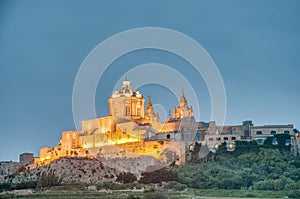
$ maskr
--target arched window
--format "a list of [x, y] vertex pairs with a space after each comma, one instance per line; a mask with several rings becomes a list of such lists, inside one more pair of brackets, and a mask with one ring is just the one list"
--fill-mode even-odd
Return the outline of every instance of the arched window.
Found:
[[291, 139], [286, 139], [285, 145], [288, 146], [291, 144]]
[[236, 140], [236, 137], [232, 137], [231, 140], [234, 140], [232, 141]]
[[224, 141], [229, 139], [228, 138], [228, 137], [224, 137]]
[[290, 133], [290, 131], [286, 130], [285, 129], [284, 134], [285, 134], [289, 135]]
[[166, 137], [168, 139], [172, 138], [171, 137], [170, 134], [167, 134]]
[[271, 133], [271, 135], [276, 135], [276, 131], [272, 130]]

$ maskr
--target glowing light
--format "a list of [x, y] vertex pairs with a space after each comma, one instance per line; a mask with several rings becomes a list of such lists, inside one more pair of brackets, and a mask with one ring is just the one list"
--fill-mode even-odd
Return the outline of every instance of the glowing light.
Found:
[[131, 142], [135, 142], [140, 141], [136, 138], [131, 138], [127, 139], [129, 138], [124, 139], [126, 138], [118, 140], [117, 141], [113, 140], [108, 140], [104, 142], [96, 142], [95, 144], [92, 142], [90, 142], [83, 144], [83, 148], [87, 149], [88, 148], [99, 147], [113, 145], [119, 144], [123, 144]]
[[104, 145], [103, 144], [99, 142], [97, 142], [96, 144], [95, 142], [95, 147], [99, 147]]
[[47, 160], [51, 159], [51, 156], [46, 156], [45, 160], [46, 159]]
[[87, 144], [83, 144], [83, 148], [92, 148], [93, 146], [93, 144], [91, 143], [85, 143]]
[[130, 138], [128, 139], [121, 139], [117, 141], [116, 140], [116, 144], [122, 144], [130, 142], [135, 142], [140, 141], [138, 139]]

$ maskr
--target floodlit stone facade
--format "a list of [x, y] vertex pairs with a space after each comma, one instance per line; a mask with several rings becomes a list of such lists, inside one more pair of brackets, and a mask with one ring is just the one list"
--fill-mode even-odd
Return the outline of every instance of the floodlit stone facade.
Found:
[[193, 107], [189, 107], [187, 101], [183, 92], [182, 93], [179, 101], [178, 108], [174, 107], [174, 113], [173, 111], [174, 118], [179, 118], [190, 117], [194, 116], [194, 114], [192, 108]]
[[144, 118], [144, 103], [145, 101], [143, 97], [139, 92], [140, 91], [135, 91], [131, 89], [130, 83], [127, 79], [123, 81], [123, 85], [121, 89], [122, 90], [116, 91], [112, 95], [108, 101], [110, 109], [110, 115], [117, 119], [119, 118], [122, 119], [126, 119], [130, 120], [135, 119], [140, 119]]
[[[178, 158], [172, 161], [182, 165], [185, 161], [185, 143], [180, 139], [171, 141], [167, 139], [163, 140], [153, 140], [145, 139], [144, 134], [150, 129], [156, 133], [161, 132], [165, 124], [159, 121], [159, 115], [154, 112], [154, 108], [149, 97], [145, 111], [144, 104], [145, 100], [141, 93], [132, 89], [127, 79], [123, 81], [123, 85], [121, 89], [114, 92], [108, 101], [110, 112], [109, 116], [82, 121], [82, 131], [67, 131], [62, 133], [62, 138], [57, 146], [52, 148], [46, 147], [40, 149], [40, 157], [35, 162], [36, 166], [42, 166], [62, 157], [74, 156], [101, 157], [132, 157], [144, 155], [153, 157], [163, 161], [167, 149]], [[183, 94], [178, 107], [178, 113], [180, 118], [184, 118], [184, 115], [193, 115], [192, 109], [187, 106], [187, 102]], [[173, 126], [168, 130], [174, 130]]]

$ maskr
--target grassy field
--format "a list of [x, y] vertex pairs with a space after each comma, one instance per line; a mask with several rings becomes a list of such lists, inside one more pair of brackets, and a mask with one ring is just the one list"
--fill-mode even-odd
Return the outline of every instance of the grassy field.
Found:
[[264, 191], [232, 190], [219, 190], [221, 189], [214, 190], [210, 189], [206, 190], [188, 189], [184, 191], [173, 191], [148, 190], [136, 189], [114, 190], [88, 190], [84, 187], [79, 185], [74, 185], [70, 186], [63, 186], [53, 187], [49, 189], [41, 190], [35, 190], [31, 193], [26, 193], [26, 191], [20, 191], [1, 193], [0, 198], [45, 198], [49, 199], [68, 198], [103, 198], [114, 199], [118, 198], [122, 199], [147, 198], [145, 199], [154, 198], [162, 198], [179, 199], [204, 198], [202, 199], [208, 198], [212, 199], [216, 198], [220, 199], [237, 198], [284, 198], [291, 193], [284, 191]]

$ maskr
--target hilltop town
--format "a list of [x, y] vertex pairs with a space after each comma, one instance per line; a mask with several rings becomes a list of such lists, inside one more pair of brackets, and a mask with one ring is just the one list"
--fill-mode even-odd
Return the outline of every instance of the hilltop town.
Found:
[[[196, 121], [194, 117], [193, 109], [189, 105], [184, 93], [181, 94], [178, 105], [174, 107], [173, 114], [169, 114], [166, 120], [161, 123], [158, 113], [155, 113], [154, 107], [150, 98], [148, 99], [145, 108], [145, 99], [141, 93], [132, 89], [129, 80], [125, 79], [121, 89], [114, 92], [108, 100], [110, 111], [108, 116], [82, 121], [82, 131], [73, 130], [62, 132], [62, 137], [57, 146], [41, 148], [39, 157], [35, 157], [33, 153], [21, 153], [19, 162], [6, 161], [0, 162], [0, 172], [1, 180], [10, 175], [38, 169], [55, 162], [60, 162], [62, 158], [72, 158], [81, 157], [90, 160], [97, 158], [101, 158], [107, 162], [117, 158], [119, 162], [131, 159], [136, 160], [136, 158], [147, 157], [148, 159], [141, 162], [145, 168], [140, 168], [139, 172], [146, 171], [151, 166], [162, 167], [170, 165], [183, 165], [186, 161], [190, 161], [196, 145], [202, 145], [201, 150], [198, 151], [197, 156], [201, 158], [206, 156], [210, 152], [215, 153], [222, 144], [225, 143], [227, 151], [235, 151], [237, 141], [253, 141], [262, 146], [268, 138], [274, 146], [279, 145], [276, 135], [285, 135], [284, 145], [288, 147], [295, 157], [300, 153], [300, 133], [294, 128], [293, 124], [256, 126], [250, 121], [243, 121], [240, 125], [219, 126], [213, 121], [208, 122]], [[122, 162], [117, 166], [109, 162], [109, 168], [122, 170]]]

